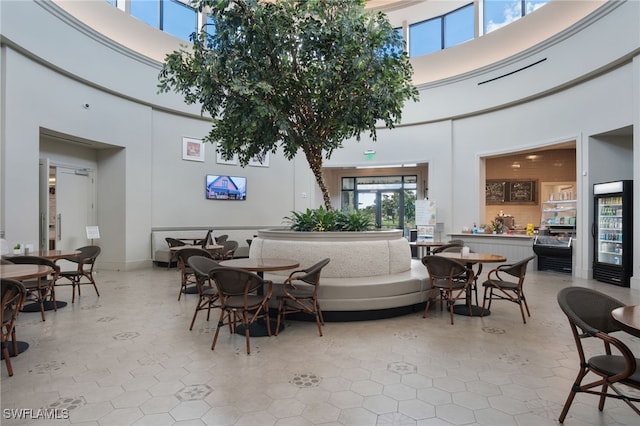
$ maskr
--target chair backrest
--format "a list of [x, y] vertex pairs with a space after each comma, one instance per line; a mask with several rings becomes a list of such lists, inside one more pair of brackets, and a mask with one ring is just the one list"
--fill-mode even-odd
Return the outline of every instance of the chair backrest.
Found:
[[26, 289], [21, 282], [10, 279], [1, 278], [1, 313], [0, 311], [3, 332], [2, 337], [2, 342], [6, 341], [11, 332], [13, 322], [17, 316], [26, 296]]
[[170, 237], [166, 237], [165, 240], [167, 243], [169, 247], [177, 247], [186, 245], [187, 244], [183, 241]]
[[330, 262], [330, 258], [325, 258], [310, 267], [300, 271], [306, 273], [303, 275], [296, 275], [293, 277], [295, 280], [299, 280], [312, 285], [317, 286], [320, 281], [320, 277], [322, 269]]
[[92, 267], [101, 251], [101, 247], [92, 245], [78, 248], [76, 250], [81, 252], [78, 255], [66, 258], [64, 259], [72, 262], [82, 264], [90, 264]]
[[560, 290], [557, 296], [557, 300], [560, 307], [567, 316], [570, 322], [578, 327], [584, 332], [593, 336], [599, 331], [609, 334], [609, 333], [620, 330], [620, 328], [611, 316], [611, 311], [616, 308], [626, 306], [622, 302], [610, 296], [592, 289], [580, 287], [567, 287]]
[[224, 296], [242, 296], [256, 291], [265, 284], [265, 280], [256, 274], [240, 268], [223, 267], [219, 267], [211, 270], [209, 274], [216, 284], [220, 293]]
[[216, 245], [217, 244], [221, 245], [228, 240], [228, 235], [226, 234], [221, 235], [216, 237], [215, 238]]
[[188, 260], [193, 256], [200, 256], [208, 258], [211, 258], [211, 254], [206, 250], [196, 247], [188, 247], [190, 248], [185, 248], [177, 251], [176, 256], [178, 261], [178, 265], [183, 271], [188, 265]]
[[452, 245], [448, 245], [448, 246], [443, 248], [443, 249], [438, 251], [439, 253], [446, 252], [454, 252], [459, 253], [462, 251], [463, 247], [464, 246]]
[[465, 243], [464, 242], [462, 239], [453, 239], [449, 241], [448, 242], [447, 244], [457, 245], [462, 246], [464, 246]]
[[458, 248], [463, 247], [459, 244], [455, 243], [449, 243], [435, 248], [430, 252], [433, 254], [443, 252], [451, 248]]
[[201, 295], [204, 290], [204, 285], [205, 281], [209, 279], [209, 272], [213, 269], [220, 266], [217, 262], [210, 257], [203, 256], [199, 255], [193, 255], [188, 258], [187, 261], [188, 264], [194, 272], [196, 276], [196, 283], [198, 290]]
[[510, 265], [503, 265], [497, 268], [500, 273], [506, 273], [512, 276], [516, 277], [520, 279], [520, 283], [521, 285], [526, 274], [527, 267], [529, 262], [535, 259], [535, 255], [530, 257], [526, 258], [515, 263]]
[[444, 280], [453, 281], [468, 280], [468, 278], [473, 276], [473, 273], [467, 269], [465, 265], [455, 260], [440, 256], [426, 256], [422, 259], [422, 263], [426, 266], [431, 280]]
[[197, 274], [202, 278], [208, 278], [210, 271], [216, 267], [220, 267], [219, 263], [214, 260], [210, 257], [203, 256], [199, 255], [193, 255], [188, 258], [187, 261], [188, 264], [194, 271]]
[[232, 240], [226, 240], [228, 241], [224, 241], [222, 251], [221, 249], [223, 259], [228, 259], [233, 258], [234, 255], [239, 245], [238, 241]]

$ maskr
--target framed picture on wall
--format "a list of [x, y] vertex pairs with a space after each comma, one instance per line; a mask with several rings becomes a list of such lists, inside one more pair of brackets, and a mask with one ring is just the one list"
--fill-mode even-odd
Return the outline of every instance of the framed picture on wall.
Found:
[[218, 149], [219, 145], [218, 145], [216, 150], [217, 154], [217, 158], [216, 161], [218, 164], [235, 165], [238, 163], [238, 159], [237, 155], [234, 155], [233, 158], [229, 159], [225, 159], [222, 154], [220, 149]]
[[204, 145], [201, 140], [185, 137], [183, 137], [182, 140], [183, 145], [182, 150], [182, 160], [205, 162], [205, 149]]
[[265, 167], [269, 167], [269, 154], [268, 152], [262, 155], [257, 155], [251, 158], [249, 161], [248, 165], [250, 166]]

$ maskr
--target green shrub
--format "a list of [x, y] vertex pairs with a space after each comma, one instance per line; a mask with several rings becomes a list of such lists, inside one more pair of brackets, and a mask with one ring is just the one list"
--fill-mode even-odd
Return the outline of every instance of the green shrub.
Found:
[[331, 209], [327, 210], [322, 207], [315, 209], [308, 209], [304, 212], [297, 212], [293, 211], [291, 216], [284, 217], [285, 222], [289, 224], [291, 230], [297, 231], [318, 232], [345, 231], [366, 231], [372, 229], [372, 222], [370, 217], [362, 211], [345, 212]]

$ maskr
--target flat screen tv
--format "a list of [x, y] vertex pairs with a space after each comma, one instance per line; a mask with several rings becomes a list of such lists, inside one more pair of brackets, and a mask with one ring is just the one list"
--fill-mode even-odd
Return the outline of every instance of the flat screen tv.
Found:
[[246, 177], [231, 176], [223, 175], [206, 175], [206, 198], [214, 200], [246, 200]]

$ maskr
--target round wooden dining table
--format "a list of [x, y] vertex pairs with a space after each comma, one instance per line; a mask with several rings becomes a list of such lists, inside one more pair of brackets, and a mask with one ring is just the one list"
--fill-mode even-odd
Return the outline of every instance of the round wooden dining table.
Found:
[[247, 270], [252, 272], [256, 272], [259, 276], [263, 277], [265, 272], [288, 270], [299, 267], [299, 262], [291, 259], [271, 258], [233, 258], [235, 259], [230, 259], [219, 262], [220, 266], [233, 267]]
[[[500, 263], [506, 261], [506, 256], [487, 253], [481, 253], [471, 252], [465, 255], [461, 252], [440, 252], [433, 255], [445, 257], [465, 263], [470, 271], [474, 263]], [[490, 315], [489, 309], [485, 309], [483, 313], [481, 308], [483, 307], [471, 304], [471, 291], [469, 290], [466, 295], [466, 305], [454, 305], [453, 310], [456, 314], [469, 316], [486, 316]], [[471, 315], [468, 306], [469, 304], [471, 307]]]
[[18, 281], [37, 278], [45, 276], [52, 272], [51, 267], [43, 265], [23, 264], [14, 264], [12, 265], [4, 264], [0, 266], [0, 277], [11, 279]]
[[[39, 257], [55, 261], [74, 257], [82, 253], [80, 250], [62, 250], [57, 249], [53, 250], [41, 250], [30, 252], [27, 254], [14, 254], [2, 256], [10, 262], [12, 257], [21, 256], [32, 256]], [[39, 306], [36, 302], [23, 306], [23, 312], [39, 312]], [[46, 299], [43, 303], [43, 310], [48, 311], [54, 309], [53, 302]], [[56, 300], [56, 304], [55, 309], [67, 306], [67, 302], [60, 300]]]
[[[299, 267], [299, 262], [292, 259], [270, 258], [235, 258], [219, 262], [220, 266], [240, 268], [249, 271], [254, 272], [262, 278], [264, 277], [264, 272], [279, 271], [293, 269]], [[261, 337], [268, 336], [267, 327], [263, 321], [257, 321], [249, 326], [250, 336]], [[240, 326], [236, 328], [236, 334], [244, 334], [244, 327]], [[275, 328], [275, 322], [270, 318], [270, 326], [273, 331]], [[279, 332], [284, 328], [284, 324], [281, 324]], [[263, 289], [258, 290], [259, 294]]]
[[[19, 281], [47, 276], [52, 270], [50, 267], [42, 265], [20, 264], [10, 265], [4, 264], [0, 266], [0, 276], [3, 278]], [[11, 358], [27, 350], [30, 345], [26, 342], [22, 341], [17, 341], [17, 347], [18, 349], [17, 353], [13, 353], [13, 345], [9, 345], [9, 351]]]
[[615, 322], [619, 324], [623, 331], [640, 338], [640, 305], [635, 305], [633, 306], [626, 306], [614, 309], [611, 313], [611, 315]]
[[82, 252], [78, 250], [39, 250], [37, 251], [31, 251], [27, 253], [21, 254], [11, 254], [3, 255], [3, 259], [4, 258], [10, 261], [12, 257], [19, 256], [32, 256], [46, 258], [54, 261], [79, 255]]

